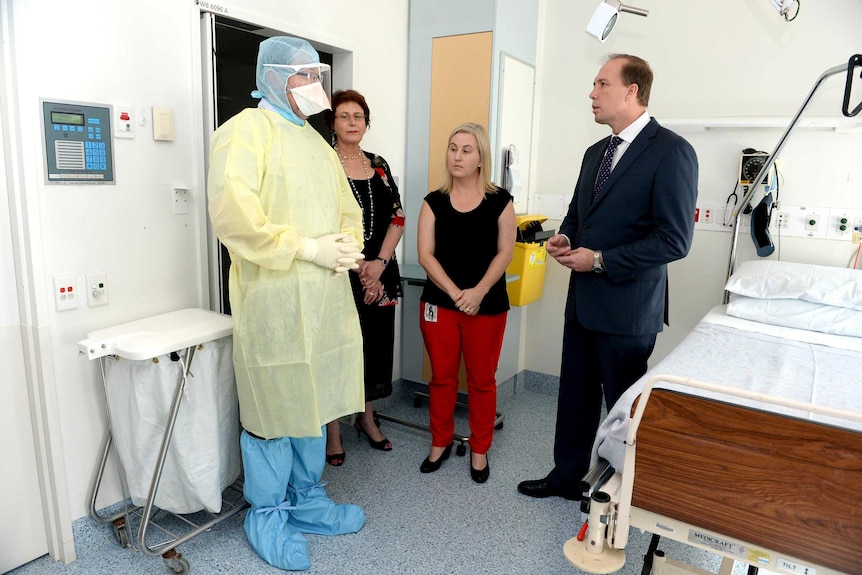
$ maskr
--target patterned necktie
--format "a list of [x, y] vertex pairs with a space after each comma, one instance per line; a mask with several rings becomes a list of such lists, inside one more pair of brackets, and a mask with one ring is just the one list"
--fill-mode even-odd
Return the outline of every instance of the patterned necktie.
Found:
[[614, 153], [619, 144], [624, 140], [617, 136], [613, 136], [601, 163], [596, 181], [592, 199], [595, 200], [602, 187], [610, 175]]

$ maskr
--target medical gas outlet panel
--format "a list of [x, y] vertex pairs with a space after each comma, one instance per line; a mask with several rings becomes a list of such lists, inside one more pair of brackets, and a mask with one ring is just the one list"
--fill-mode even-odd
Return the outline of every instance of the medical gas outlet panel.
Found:
[[43, 138], [45, 149], [45, 175], [47, 184], [115, 184], [114, 171], [111, 120], [112, 116], [112, 106], [68, 101], [50, 101], [43, 98], [40, 102], [42, 107]]

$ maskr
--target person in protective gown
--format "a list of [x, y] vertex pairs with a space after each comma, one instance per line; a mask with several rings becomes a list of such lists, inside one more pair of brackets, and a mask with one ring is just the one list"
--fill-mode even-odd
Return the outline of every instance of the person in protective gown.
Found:
[[310, 567], [308, 544], [302, 533], [335, 535], [356, 532], [364, 525], [364, 513], [357, 505], [337, 505], [327, 497], [321, 477], [325, 460], [325, 422], [364, 410], [362, 338], [347, 271], [358, 267], [355, 260], [362, 258], [362, 215], [335, 152], [305, 119], [329, 107], [326, 88], [330, 71], [307, 41], [289, 37], [273, 37], [261, 42], [256, 69], [258, 108], [246, 108], [213, 133], [208, 180], [209, 212], [216, 235], [230, 252], [229, 296], [234, 322], [234, 363], [243, 432], [240, 439], [244, 474], [244, 495], [250, 506], [244, 525], [249, 542], [262, 559], [281, 569], [304, 570]]

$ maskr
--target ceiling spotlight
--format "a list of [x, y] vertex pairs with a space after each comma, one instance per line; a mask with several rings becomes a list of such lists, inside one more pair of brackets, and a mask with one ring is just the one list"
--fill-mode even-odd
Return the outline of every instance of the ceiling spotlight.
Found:
[[796, 18], [798, 14], [800, 6], [800, 0], [770, 0], [773, 6], [784, 19], [789, 22]]
[[593, 14], [586, 28], [586, 32], [598, 39], [603, 43], [610, 34], [616, 22], [620, 12], [626, 12], [646, 17], [650, 13], [646, 10], [624, 5], [618, 0], [604, 0], [597, 8]]

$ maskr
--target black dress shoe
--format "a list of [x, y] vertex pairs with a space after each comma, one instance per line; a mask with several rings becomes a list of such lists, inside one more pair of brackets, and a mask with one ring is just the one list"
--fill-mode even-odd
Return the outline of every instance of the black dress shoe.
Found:
[[489, 459], [486, 453], [486, 464], [484, 468], [480, 470], [473, 468], [471, 460], [470, 467], [470, 471], [471, 477], [475, 483], [483, 483], [487, 481], [489, 477], [490, 470], [489, 463]]
[[582, 499], [581, 494], [565, 491], [549, 484], [546, 478], [536, 480], [526, 480], [518, 484], [517, 488], [520, 493], [535, 498], [545, 498], [553, 496], [558, 496], [570, 500], [578, 500]]
[[429, 473], [436, 472], [441, 466], [443, 461], [449, 458], [453, 445], [451, 444], [445, 448], [445, 449], [441, 455], [437, 460], [433, 461], [430, 460], [430, 456], [425, 458], [420, 467], [420, 472], [425, 473]]

